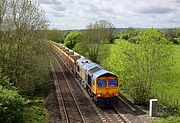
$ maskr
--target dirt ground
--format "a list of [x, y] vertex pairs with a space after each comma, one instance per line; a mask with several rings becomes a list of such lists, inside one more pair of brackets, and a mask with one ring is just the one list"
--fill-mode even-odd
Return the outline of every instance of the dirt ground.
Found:
[[58, 109], [59, 106], [58, 105], [57, 99], [56, 95], [55, 88], [53, 80], [52, 73], [50, 73], [49, 78], [49, 80], [46, 87], [45, 98], [45, 106], [46, 106], [48, 110], [49, 118], [48, 122], [51, 123], [57, 123], [61, 122], [61, 116]]

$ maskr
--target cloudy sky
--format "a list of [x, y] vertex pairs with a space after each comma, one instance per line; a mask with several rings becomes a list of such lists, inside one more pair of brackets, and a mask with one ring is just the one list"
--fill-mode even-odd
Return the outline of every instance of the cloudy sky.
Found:
[[82, 29], [86, 27], [90, 22], [94, 22], [98, 20], [105, 20], [109, 21], [115, 25], [115, 27], [151, 27], [158, 28], [165, 27], [163, 28], [170, 27], [180, 27], [180, 0], [38, 0], [40, 4], [40, 7], [45, 11], [46, 15], [50, 22], [51, 28], [64, 29]]

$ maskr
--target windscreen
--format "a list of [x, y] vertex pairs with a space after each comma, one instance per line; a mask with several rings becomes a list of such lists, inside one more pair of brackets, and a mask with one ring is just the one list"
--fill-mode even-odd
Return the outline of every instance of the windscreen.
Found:
[[98, 80], [98, 87], [106, 87], [106, 80]]
[[118, 80], [108, 80], [108, 86], [113, 87], [117, 87], [118, 85]]

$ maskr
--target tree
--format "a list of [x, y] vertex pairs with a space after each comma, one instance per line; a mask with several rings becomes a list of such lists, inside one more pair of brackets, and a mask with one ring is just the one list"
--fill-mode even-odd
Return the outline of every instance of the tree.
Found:
[[166, 34], [167, 38], [169, 38], [169, 40], [173, 42], [175, 44], [180, 44], [180, 28], [172, 28], [174, 29], [169, 29]]
[[64, 40], [67, 35], [68, 32], [67, 31], [55, 30], [50, 30], [46, 31], [46, 36], [48, 40], [54, 41], [58, 43], [64, 43]]
[[3, 123], [12, 122], [25, 122], [26, 119], [24, 117], [26, 112], [25, 110], [25, 106], [27, 106], [27, 101], [19, 95], [15, 87], [11, 86], [9, 78], [3, 74], [1, 68], [0, 70], [0, 117], [0, 122], [5, 122]]
[[30, 0], [2, 0], [0, 3], [0, 41], [0, 66], [4, 74], [8, 75], [14, 86], [16, 86], [22, 93], [25, 92], [24, 94], [32, 94], [32, 92], [39, 88], [39, 87], [45, 80], [47, 76], [49, 69], [49, 62], [48, 58], [49, 52], [49, 45], [45, 38], [45, 34], [44, 30], [47, 30], [48, 22], [43, 12], [39, 8], [38, 2], [33, 2]]
[[151, 30], [146, 30], [140, 35], [136, 37], [135, 38], [136, 42], [138, 42], [138, 45], [136, 44], [129, 45], [123, 53], [124, 55], [124, 66], [126, 66], [126, 70], [125, 71], [126, 75], [127, 86], [130, 90], [129, 89], [130, 94], [134, 100], [136, 102], [141, 104], [146, 103], [148, 102], [150, 97], [151, 97], [153, 85], [154, 82], [160, 83], [167, 82], [171, 82], [174, 80], [173, 67], [174, 63], [173, 56], [173, 49], [170, 44], [169, 46], [168, 44], [169, 42], [165, 37], [160, 31], [153, 29], [149, 29]]
[[[105, 51], [108, 51], [108, 47], [105, 44], [109, 42], [110, 32], [109, 33], [109, 28], [106, 27], [109, 27], [106, 21], [96, 21], [93, 25], [92, 23], [88, 25], [86, 30], [85, 33], [85, 40], [82, 40], [84, 41], [78, 43], [74, 49], [78, 52], [87, 57], [93, 61], [95, 62], [99, 62], [100, 58], [104, 58], [104, 59], [108, 56], [108, 52]], [[105, 52], [107, 53], [106, 55], [102, 55], [102, 53], [106, 53]], [[102, 57], [103, 56], [105, 57]]]
[[132, 39], [130, 39], [140, 34], [141, 31], [139, 29], [133, 28], [127, 28], [127, 29], [120, 32], [116, 33], [116, 37], [120, 39], [128, 40], [129, 41], [134, 43], [136, 42], [132, 41]]
[[75, 47], [73, 46], [77, 45], [75, 44], [82, 41], [83, 39], [83, 34], [81, 32], [77, 31], [73, 31], [69, 33], [66, 37], [64, 41], [65, 46], [66, 46], [71, 49]]
[[113, 43], [114, 39], [115, 26], [111, 23], [105, 20], [101, 20], [97, 22], [96, 21], [97, 25], [101, 25], [101, 26], [104, 30], [105, 28], [107, 32], [108, 30], [108, 39], [109, 43]]
[[136, 103], [143, 104], [147, 104], [152, 96], [153, 92], [156, 87], [154, 87], [155, 83], [170, 83], [174, 81], [174, 66], [173, 53], [173, 49], [169, 42], [161, 32], [157, 30], [153, 29], [143, 31], [140, 35], [134, 37], [134, 40], [139, 43], [137, 44], [136, 44], [125, 41], [118, 42], [117, 46], [113, 49], [113, 53], [111, 55], [104, 63], [106, 66], [110, 66], [110, 70], [111, 70], [116, 73], [119, 77], [123, 86], [122, 86], [125, 92], [129, 94], [134, 101]]

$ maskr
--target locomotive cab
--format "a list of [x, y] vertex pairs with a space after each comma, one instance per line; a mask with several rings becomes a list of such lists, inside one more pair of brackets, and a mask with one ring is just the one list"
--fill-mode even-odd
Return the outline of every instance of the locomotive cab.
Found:
[[101, 70], [94, 74], [93, 80], [94, 79], [92, 88], [92, 92], [95, 94], [93, 98], [97, 101], [99, 100], [103, 100], [105, 99], [109, 100], [117, 98], [119, 95], [119, 87], [120, 83], [117, 76], [110, 72], [105, 70]]
[[96, 82], [97, 82], [96, 89], [97, 87], [96, 92], [96, 97], [105, 98], [110, 98], [119, 96], [119, 82], [117, 77], [111, 76], [107, 76], [109, 77], [102, 77], [98, 78]]

